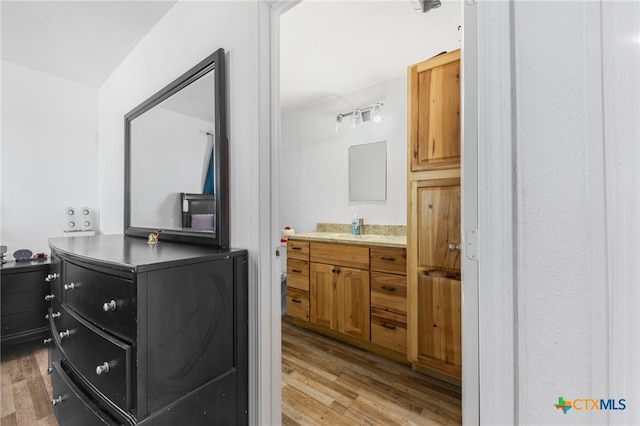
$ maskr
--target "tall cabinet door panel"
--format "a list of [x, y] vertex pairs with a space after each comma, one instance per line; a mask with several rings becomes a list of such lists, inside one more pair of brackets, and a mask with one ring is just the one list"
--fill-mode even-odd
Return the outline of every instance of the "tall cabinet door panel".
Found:
[[367, 340], [370, 338], [370, 294], [369, 271], [351, 268], [341, 267], [338, 273], [338, 289], [337, 293], [338, 303], [338, 331], [345, 334]]
[[411, 151], [411, 171], [450, 168], [459, 165], [460, 154], [460, 51], [456, 50], [409, 67], [409, 138]]
[[418, 363], [422, 365], [436, 369], [457, 377], [461, 377], [461, 284], [459, 280], [429, 276], [423, 273], [418, 277]]
[[445, 271], [460, 270], [460, 252], [457, 248], [461, 241], [460, 224], [460, 185], [458, 179], [444, 179], [440, 180], [420, 181], [416, 183], [416, 194], [418, 246], [418, 266], [427, 270], [434, 269]]
[[310, 322], [322, 326], [333, 329], [337, 329], [337, 312], [334, 308], [336, 301], [333, 299], [336, 292], [336, 267], [331, 265], [312, 262], [310, 268], [310, 276], [311, 298], [310, 305]]

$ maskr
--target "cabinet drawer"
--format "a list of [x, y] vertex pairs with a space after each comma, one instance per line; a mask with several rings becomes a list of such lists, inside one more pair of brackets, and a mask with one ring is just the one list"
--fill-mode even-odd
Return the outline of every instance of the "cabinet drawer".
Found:
[[51, 381], [53, 393], [53, 411], [55, 416], [59, 423], [68, 426], [104, 425], [113, 426], [121, 424], [113, 420], [88, 398], [77, 386], [66, 373], [61, 366], [59, 362], [52, 362]]
[[331, 243], [311, 243], [310, 250], [310, 258], [312, 262], [322, 263], [334, 265], [351, 267], [359, 269], [369, 269], [369, 247]]
[[[114, 338], [95, 327], [72, 312], [63, 307], [59, 318], [51, 322], [52, 331], [64, 355], [82, 376], [110, 400], [126, 411], [132, 406], [132, 347]], [[98, 374], [97, 367], [107, 365], [109, 369]]]
[[299, 289], [305, 291], [309, 291], [309, 262], [301, 260], [293, 259], [287, 259], [287, 287]]
[[63, 290], [63, 302], [74, 310], [80, 313], [97, 326], [129, 341], [133, 341], [135, 335], [136, 315], [136, 292], [132, 281], [88, 269], [69, 263], [65, 263]]
[[371, 270], [406, 275], [406, 248], [401, 248], [372, 247], [370, 250], [370, 254]]
[[371, 314], [371, 342], [395, 351], [406, 354], [407, 350], [407, 335], [406, 316], [389, 312], [372, 309]]
[[371, 272], [371, 306], [378, 309], [400, 313], [406, 316], [407, 310], [407, 288], [406, 277], [402, 276], [375, 272]]
[[287, 259], [309, 260], [309, 252], [310, 248], [308, 242], [292, 241], [288, 241], [287, 246]]
[[293, 317], [301, 319], [309, 322], [309, 293], [307, 292], [294, 289], [287, 288], [287, 305], [286, 303], [287, 314]]

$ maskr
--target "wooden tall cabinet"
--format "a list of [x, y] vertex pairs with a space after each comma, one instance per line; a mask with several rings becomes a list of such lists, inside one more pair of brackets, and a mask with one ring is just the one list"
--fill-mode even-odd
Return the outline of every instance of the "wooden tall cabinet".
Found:
[[461, 377], [461, 268], [460, 151], [460, 51], [456, 50], [408, 67], [408, 172], [407, 187], [408, 191], [407, 282], [407, 356], [414, 368], [458, 384]]

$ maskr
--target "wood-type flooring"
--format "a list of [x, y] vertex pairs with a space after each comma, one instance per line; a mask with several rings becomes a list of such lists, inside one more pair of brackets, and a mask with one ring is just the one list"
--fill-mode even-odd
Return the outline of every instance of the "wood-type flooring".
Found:
[[[413, 371], [407, 366], [292, 325], [285, 320], [282, 325], [282, 425], [331, 425], [440, 425], [461, 424], [461, 389]], [[51, 407], [51, 390], [50, 377], [47, 372], [47, 351], [39, 341], [2, 350], [0, 373], [2, 385], [0, 397], [1, 407], [0, 426], [57, 426]]]

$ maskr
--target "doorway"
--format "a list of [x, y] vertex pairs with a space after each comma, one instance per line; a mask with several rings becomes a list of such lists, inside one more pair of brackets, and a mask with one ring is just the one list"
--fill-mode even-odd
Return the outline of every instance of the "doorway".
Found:
[[[309, 96], [304, 100], [308, 103], [313, 103], [315, 107], [320, 103], [329, 103], [333, 102], [333, 105], [338, 105], [342, 102], [346, 105], [342, 108], [346, 110], [353, 107], [351, 95], [359, 90], [366, 90], [366, 87], [353, 87], [345, 89], [345, 87], [337, 88], [342, 82], [340, 78], [332, 80], [333, 87], [329, 90], [318, 90], [314, 98]], [[462, 41], [462, 33], [459, 31], [461, 23], [461, 14], [462, 4], [453, 5], [451, 2], [444, 6], [449, 7], [455, 6], [460, 9], [459, 20], [448, 23], [453, 29], [453, 44], [446, 44], [430, 49], [425, 49], [423, 53], [412, 59], [405, 59], [401, 66], [401, 75], [403, 79], [406, 75], [406, 67], [412, 64], [422, 61], [443, 51], [451, 50], [459, 48]], [[332, 57], [345, 58], [340, 54], [339, 49], [334, 49], [329, 53], [323, 53], [323, 48], [314, 48], [306, 47], [311, 54], [307, 58], [302, 54], [291, 55], [296, 58], [298, 66], [296, 70], [301, 73], [306, 74], [301, 69], [300, 63], [305, 63], [311, 61], [324, 61], [324, 57]], [[295, 187], [285, 187], [287, 181], [294, 181], [296, 185], [299, 185], [301, 180], [283, 179], [279, 181], [280, 191], [275, 191], [280, 194], [280, 202], [285, 201], [280, 205], [282, 210], [290, 214], [288, 217], [296, 217], [290, 213], [296, 211], [295, 202], [291, 201], [292, 197], [288, 197], [286, 194], [296, 192]], [[301, 13], [302, 8], [306, 6], [307, 2], [298, 2], [295, 7], [292, 6], [278, 16], [279, 22], [279, 29], [278, 33], [282, 36], [283, 32], [283, 21], [287, 19], [287, 14]], [[281, 134], [283, 139], [291, 135], [290, 125], [283, 125], [280, 120], [276, 120], [274, 126], [277, 127], [276, 134]], [[287, 85], [280, 82], [282, 89], [280, 94], [282, 105], [288, 105], [289, 101], [289, 97], [294, 96], [290, 93], [287, 93]], [[284, 158], [282, 153], [279, 152], [275, 154], [280, 156], [280, 164], [284, 167], [295, 167], [299, 164], [289, 158]], [[400, 42], [395, 46], [381, 49], [384, 52], [401, 50], [408, 45], [413, 45], [410, 41]], [[371, 29], [364, 29], [359, 31], [355, 31], [355, 34], [366, 34], [367, 36], [361, 38], [368, 41], [375, 38], [376, 32]], [[433, 33], [427, 35], [415, 34], [408, 34], [408, 40], [423, 40], [425, 39], [434, 40]], [[282, 80], [286, 80], [287, 84], [297, 77], [290, 74], [285, 77], [287, 70], [286, 65], [280, 64], [280, 71], [282, 75]], [[287, 225], [293, 225], [300, 226], [301, 221], [289, 220], [285, 218], [279, 223], [280, 227]], [[303, 223], [301, 231], [307, 231], [316, 230], [310, 228], [318, 221], [311, 219], [307, 223]], [[405, 150], [406, 132], [401, 136], [403, 149], [401, 156], [404, 164], [406, 156]], [[340, 70], [344, 72], [349, 78], [349, 70], [344, 60], [338, 61], [340, 65]], [[329, 29], [335, 34], [339, 34], [338, 25], [333, 18]], [[300, 19], [299, 15], [295, 21], [301, 27], [306, 29], [311, 25], [310, 23], [304, 24], [304, 19]], [[300, 105], [294, 106], [297, 110], [295, 114], [289, 112], [277, 111], [283, 116], [296, 115], [300, 109]], [[407, 7], [407, 13], [418, 13], [413, 11], [411, 2], [407, 1], [402, 5]], [[344, 10], [332, 11], [333, 17], [343, 14], [347, 15], [351, 12]], [[318, 115], [324, 115], [324, 118], [330, 117], [326, 121], [331, 123], [331, 114], [326, 111], [320, 111]], [[281, 44], [279, 48], [280, 52], [281, 58], [286, 55], [288, 50]], [[321, 22], [322, 18], [321, 13], [316, 12], [312, 14], [315, 18], [316, 22]], [[406, 97], [406, 81], [402, 81], [400, 86]], [[352, 12], [353, 19], [361, 18], [362, 13]], [[320, 2], [313, 2], [315, 7], [323, 6], [327, 7], [326, 3]], [[335, 122], [336, 131], [332, 127], [331, 132], [340, 131], [340, 123]], [[304, 97], [300, 90], [294, 91], [296, 96], [302, 98]], [[304, 214], [300, 213], [300, 217], [308, 218], [310, 215], [306, 211]], [[357, 47], [350, 46], [352, 54], [358, 51]], [[301, 174], [303, 170], [309, 171], [309, 167], [303, 167], [297, 172]], [[403, 185], [406, 185], [406, 168], [402, 181]], [[348, 44], [349, 39], [344, 37], [341, 39], [344, 44]], [[406, 119], [406, 108], [402, 117], [397, 117], [397, 119]], [[334, 108], [336, 114], [342, 110], [337, 106]], [[278, 150], [290, 149], [290, 146], [283, 146]], [[331, 74], [331, 71], [318, 73], [324, 75]], [[406, 194], [406, 187], [402, 188], [403, 195]], [[406, 98], [398, 104], [406, 104]], [[395, 30], [401, 33], [401, 28], [396, 27]], [[289, 117], [285, 117], [284, 121], [290, 122]], [[406, 198], [403, 197], [404, 206], [406, 207]], [[304, 40], [304, 37], [298, 37], [297, 40]], [[406, 211], [403, 215], [406, 224]], [[379, 58], [385, 57], [385, 54], [380, 54]], [[351, 204], [347, 208], [356, 208]], [[351, 30], [353, 26], [353, 20], [350, 24]], [[324, 135], [325, 141], [330, 137]], [[389, 16], [383, 13], [379, 16]], [[394, 113], [388, 110], [392, 117]], [[431, 12], [435, 15], [438, 11]], [[320, 34], [317, 38], [323, 38]], [[352, 71], [351, 74], [359, 74]], [[281, 40], [282, 44], [286, 40]], [[382, 24], [377, 23], [378, 27]], [[396, 75], [395, 78], [401, 78]], [[406, 129], [406, 123], [403, 127]], [[333, 119], [336, 118], [334, 113]], [[335, 222], [339, 222], [338, 218]], [[366, 62], [366, 59], [361, 59]], [[278, 79], [278, 76], [273, 77]], [[384, 39], [386, 37], [380, 36]], [[313, 191], [308, 191], [311, 192], [318, 193]], [[475, 393], [477, 398], [477, 391]]]

